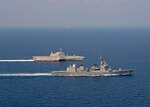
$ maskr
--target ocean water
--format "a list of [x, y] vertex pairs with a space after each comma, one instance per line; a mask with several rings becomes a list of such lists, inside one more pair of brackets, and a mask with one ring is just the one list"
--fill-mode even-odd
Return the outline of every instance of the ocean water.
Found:
[[[56, 51], [61, 47], [67, 54], [74, 55], [83, 55], [86, 57], [84, 61], [64, 62], [34, 62], [30, 61], [16, 62], [0, 62], [0, 106], [3, 107], [70, 107], [139, 107], [146, 107], [150, 106], [150, 29], [146, 28], [128, 29], [112, 29], [90, 28], [67, 28], [69, 29], [61, 28], [0, 28], [0, 60], [30, 60], [33, 56], [44, 55], [48, 55], [52, 51]], [[132, 76], [96, 77], [62, 77], [40, 76], [17, 76], [13, 77], [5, 76], [1, 76], [1, 74], [24, 73], [32, 74], [33, 73], [46, 73], [51, 70], [58, 70], [65, 69], [69, 64], [74, 63], [78, 65], [83, 64], [87, 67], [89, 67], [96, 63], [97, 65], [99, 62], [99, 56], [103, 56], [108, 64], [114, 69], [133, 69], [135, 70]]]

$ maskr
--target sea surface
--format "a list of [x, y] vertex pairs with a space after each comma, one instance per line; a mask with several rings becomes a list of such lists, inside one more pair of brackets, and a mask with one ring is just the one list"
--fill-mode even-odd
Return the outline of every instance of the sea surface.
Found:
[[[149, 107], [150, 105], [150, 28], [128, 28], [122, 29], [86, 28], [0, 28], [0, 103], [0, 107]], [[8, 76], [13, 73], [20, 74], [29, 73], [27, 74], [36, 73], [46, 73], [52, 70], [61, 70], [66, 68], [70, 64], [74, 63], [78, 65], [83, 64], [87, 67], [90, 67], [94, 64], [99, 64], [99, 56], [103, 56], [108, 64], [113, 69], [133, 69], [135, 70], [132, 76], [124, 76], [102, 77], [63, 77], [39, 76], [34, 75], [28, 76]], [[52, 52], [58, 51], [61, 47], [65, 53], [69, 55], [83, 55], [86, 57], [84, 61], [54, 62], [39, 62], [27, 61], [33, 58], [31, 56], [48, 55]], [[1, 62], [1, 60], [26, 60], [21, 62]], [[9, 74], [7, 76], [2, 76], [1, 74]]]

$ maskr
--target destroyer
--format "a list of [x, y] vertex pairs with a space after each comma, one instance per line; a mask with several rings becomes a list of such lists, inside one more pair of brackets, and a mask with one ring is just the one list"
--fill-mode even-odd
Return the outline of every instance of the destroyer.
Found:
[[124, 75], [132, 75], [130, 74], [134, 71], [132, 70], [120, 70], [122, 69], [116, 70], [112, 70], [106, 63], [105, 61], [101, 56], [100, 60], [100, 64], [99, 66], [95, 65], [94, 65], [89, 69], [90, 68], [86, 68], [82, 65], [79, 66], [81, 67], [78, 67], [74, 64], [72, 64], [68, 67], [67, 68], [65, 71], [52, 71], [50, 72], [52, 76], [109, 76]]
[[76, 55], [71, 56], [65, 55], [65, 54], [60, 48], [60, 51], [56, 52], [53, 53], [52, 51], [51, 54], [48, 56], [34, 56], [31, 58], [35, 61], [68, 61], [66, 60], [75, 61], [79, 61], [84, 59], [86, 57], [82, 56], [74, 56]]

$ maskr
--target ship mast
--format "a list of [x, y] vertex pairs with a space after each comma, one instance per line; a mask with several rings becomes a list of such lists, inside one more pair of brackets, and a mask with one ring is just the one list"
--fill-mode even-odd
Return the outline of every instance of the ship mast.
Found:
[[104, 65], [106, 63], [102, 56], [100, 58], [100, 66]]

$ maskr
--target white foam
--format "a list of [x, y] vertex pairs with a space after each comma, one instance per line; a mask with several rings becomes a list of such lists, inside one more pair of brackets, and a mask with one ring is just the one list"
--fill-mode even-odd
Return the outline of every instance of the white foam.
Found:
[[119, 76], [121, 74], [103, 74], [103, 76]]
[[0, 74], [0, 76], [4, 76], [5, 78], [5, 76], [9, 77], [14, 76], [26, 76], [27, 77], [32, 76], [30, 77], [35, 76], [51, 76], [51, 73], [17, 73], [15, 74]]
[[0, 62], [31, 62], [35, 60], [30, 59], [20, 59], [18, 60], [0, 60]]

